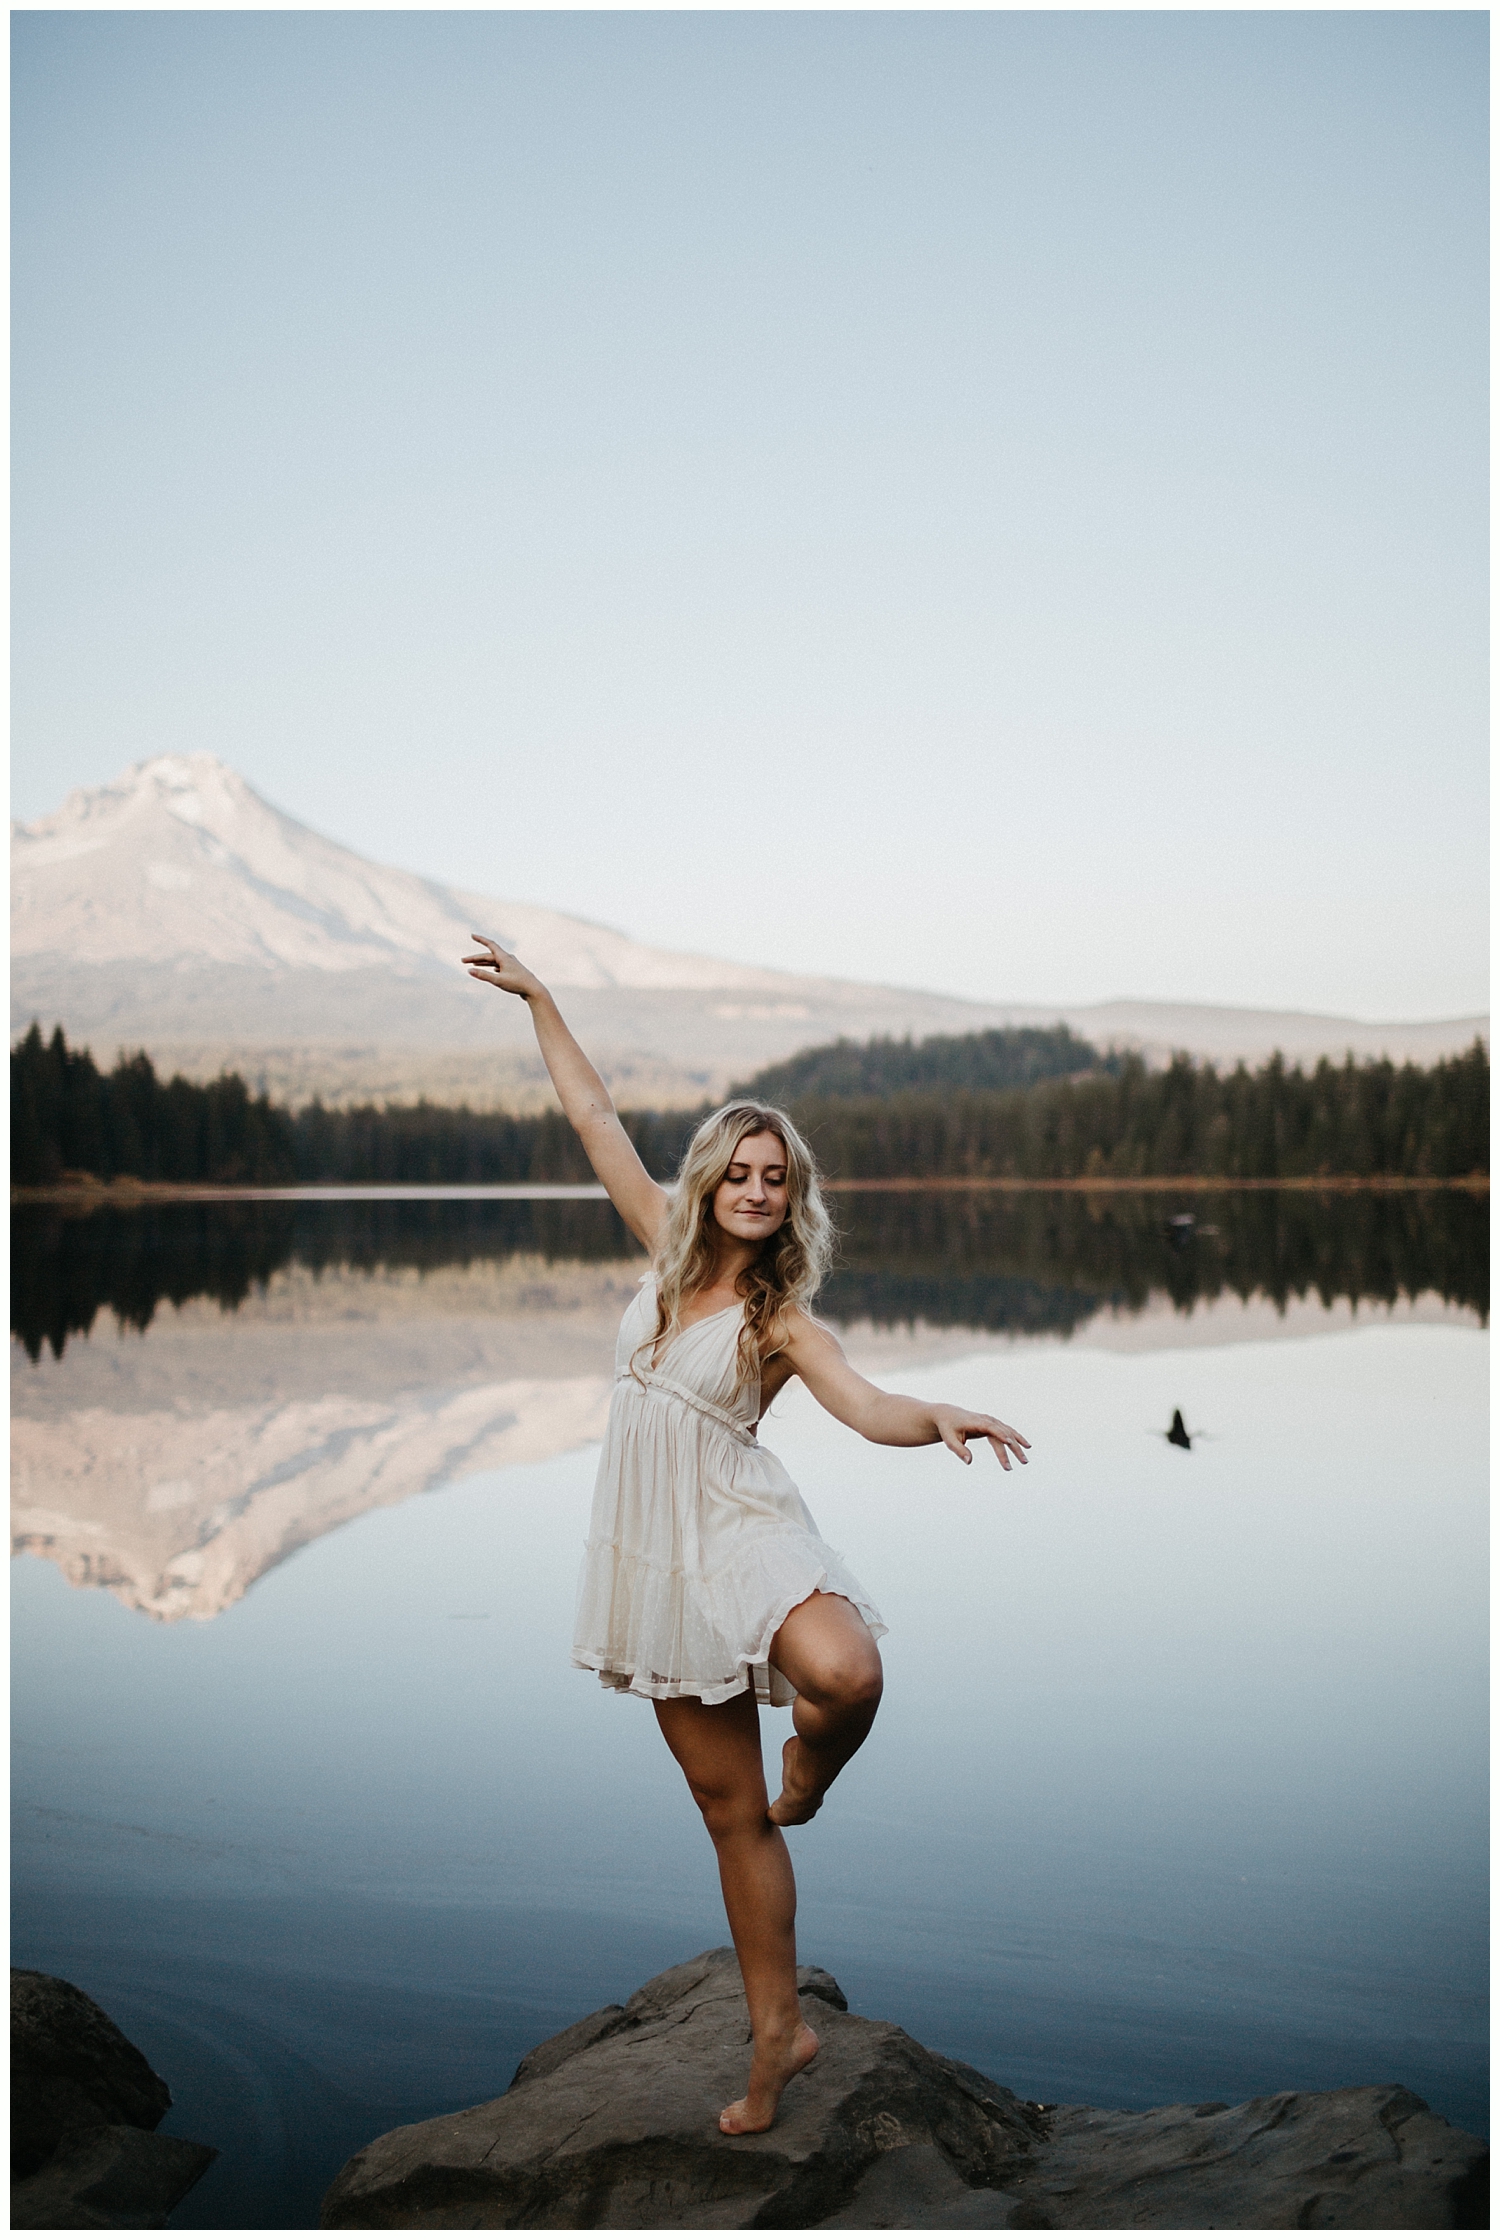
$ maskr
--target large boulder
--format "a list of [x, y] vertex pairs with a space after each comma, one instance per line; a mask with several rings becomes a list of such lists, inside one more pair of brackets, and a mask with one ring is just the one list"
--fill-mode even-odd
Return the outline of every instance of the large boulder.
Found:
[[99, 2007], [73, 1984], [36, 1971], [12, 1969], [12, 2226], [18, 2229], [158, 2226], [214, 2158], [214, 2148], [153, 2135], [171, 2104], [171, 2092], [146, 2059]]
[[58, 2153], [30, 2177], [12, 2183], [11, 2222], [12, 2230], [162, 2228], [168, 2215], [216, 2157], [214, 2148], [117, 2124], [70, 2133]]
[[124, 2124], [153, 2132], [171, 2105], [171, 2092], [140, 2052], [97, 2005], [71, 1983], [33, 1970], [11, 1969], [11, 2158], [13, 2175], [28, 2175], [52, 2156], [65, 2132], [82, 2127]]
[[718, 2111], [745, 2088], [749, 2019], [733, 1952], [719, 1949], [664, 1972], [620, 2008], [604, 2009], [528, 2056], [504, 2097], [474, 2109], [392, 2132], [349, 2161], [324, 2200], [324, 2225], [362, 2227], [812, 2225], [841, 2206], [881, 2149], [909, 2141], [934, 2142], [965, 2185], [995, 2187], [1031, 2148], [1041, 2121], [1018, 2102], [921, 2047], [894, 2025], [851, 2018], [839, 1988], [818, 1970], [801, 1971], [802, 2007], [823, 2042], [815, 2067], [788, 2088], [777, 2125], [768, 2133], [729, 2140], [717, 2130]]
[[718, 2109], [744, 2089], [750, 2028], [734, 1953], [721, 1948], [664, 1972], [622, 2005], [603, 2008], [532, 2051], [500, 2099], [386, 2134], [349, 2161], [324, 2199], [325, 2228], [748, 2228], [952, 2229], [1223, 2226], [1446, 2227], [1483, 2224], [1484, 2144], [1456, 2132], [1398, 2086], [1272, 2098], [1231, 2110], [1218, 2103], [1132, 2114], [1028, 2104], [966, 2066], [923, 2048], [893, 2024], [852, 2016], [834, 1979], [811, 1968], [799, 1973], [803, 2012], [823, 2041], [818, 2060], [789, 2086], [771, 2132], [731, 2139], [718, 2132]]

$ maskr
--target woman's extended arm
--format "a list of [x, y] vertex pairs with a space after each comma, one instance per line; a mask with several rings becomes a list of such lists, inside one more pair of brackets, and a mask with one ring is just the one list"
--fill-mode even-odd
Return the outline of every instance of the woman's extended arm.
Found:
[[1017, 1431], [990, 1415], [885, 1392], [854, 1371], [834, 1334], [801, 1312], [788, 1316], [788, 1335], [784, 1356], [827, 1412], [875, 1444], [911, 1446], [942, 1442], [967, 1463], [973, 1459], [966, 1442], [971, 1437], [984, 1437], [1005, 1469], [1011, 1468], [1011, 1456], [1024, 1465], [1029, 1442]]
[[667, 1203], [666, 1190], [651, 1178], [624, 1129], [602, 1079], [566, 1025], [548, 989], [516, 958], [485, 936], [473, 936], [480, 952], [464, 958], [472, 976], [526, 1000], [542, 1055], [564, 1111], [618, 1212], [648, 1250], [653, 1249]]

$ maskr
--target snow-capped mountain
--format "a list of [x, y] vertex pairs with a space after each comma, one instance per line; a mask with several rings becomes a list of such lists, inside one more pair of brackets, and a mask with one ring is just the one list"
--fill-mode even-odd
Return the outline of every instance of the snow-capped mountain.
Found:
[[12, 1032], [56, 1021], [107, 1064], [120, 1047], [146, 1047], [160, 1063], [202, 1077], [227, 1064], [291, 1100], [429, 1095], [455, 1101], [534, 1103], [546, 1090], [524, 1006], [477, 987], [457, 961], [476, 929], [505, 941], [565, 997], [569, 1017], [620, 1096], [635, 1102], [690, 1103], [767, 1062], [840, 1035], [925, 1034], [1065, 1020], [1088, 1038], [1163, 1058], [1173, 1049], [1253, 1063], [1279, 1047], [1290, 1058], [1388, 1053], [1428, 1062], [1488, 1031], [1485, 1018], [1389, 1027], [1313, 1015], [1123, 1001], [1089, 1006], [975, 1003], [936, 994], [807, 976], [648, 947], [613, 929], [541, 907], [481, 896], [362, 858], [269, 805], [232, 769], [208, 753], [148, 759], [108, 786], [74, 791], [54, 814], [12, 829]]
[[432, 969], [449, 979], [474, 930], [485, 930], [523, 953], [546, 980], [561, 987], [654, 989], [771, 988], [787, 976], [646, 947], [607, 927], [529, 905], [498, 902], [363, 859], [270, 806], [238, 774], [210, 754], [159, 757], [135, 766], [111, 786], [75, 790], [55, 814], [13, 829], [13, 954], [18, 958], [65, 952], [84, 968], [128, 959], [167, 966], [235, 965], [345, 973], [368, 967]]

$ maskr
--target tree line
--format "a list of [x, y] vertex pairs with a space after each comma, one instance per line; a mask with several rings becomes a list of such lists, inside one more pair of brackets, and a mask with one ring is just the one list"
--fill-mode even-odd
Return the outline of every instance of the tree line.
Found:
[[[1073, 1072], [1016, 1087], [910, 1086], [872, 1095], [858, 1086], [866, 1074], [839, 1059], [855, 1091], [785, 1098], [833, 1178], [1124, 1180], [1171, 1175], [1266, 1181], [1336, 1176], [1457, 1178], [1488, 1173], [1489, 1052], [1479, 1039], [1468, 1052], [1426, 1068], [1375, 1061], [1289, 1068], [1278, 1055], [1258, 1069], [1224, 1072], [1181, 1056], [1155, 1072], [1134, 1056], [1116, 1062], [1115, 1071]], [[590, 1180], [590, 1169], [574, 1132], [558, 1112], [518, 1115], [420, 1103], [331, 1110], [316, 1102], [295, 1113], [251, 1092], [236, 1073], [206, 1084], [161, 1079], [143, 1051], [102, 1073], [87, 1050], [70, 1050], [60, 1027], [46, 1040], [36, 1024], [12, 1051], [12, 1182], [25, 1187], [54, 1183], [69, 1172], [161, 1182], [268, 1185], [310, 1182], [470, 1183]], [[624, 1112], [621, 1119], [651, 1173], [671, 1176], [700, 1112]], [[764, 1099], [775, 1068], [746, 1085]]]
[[1456, 1178], [1489, 1173], [1489, 1057], [1478, 1038], [1467, 1052], [1425, 1068], [1382, 1061], [1319, 1062], [1308, 1074], [1276, 1055], [1253, 1072], [1241, 1064], [1228, 1074], [1182, 1055], [1155, 1072], [1133, 1055], [1115, 1073], [1048, 1081], [1011, 1091], [906, 1091], [883, 1097], [820, 1097], [795, 1100], [791, 1108], [829, 1174], [848, 1177], [1127, 1181], [1149, 1177], [1197, 1176], [1234, 1181], [1277, 1181], [1331, 1176]]
[[126, 1175], [145, 1181], [202, 1181], [264, 1185], [297, 1180], [292, 1118], [264, 1096], [252, 1096], [241, 1077], [231, 1072], [203, 1086], [177, 1076], [163, 1082], [145, 1052], [122, 1057], [109, 1074], [101, 1073], [88, 1049], [70, 1050], [60, 1025], [45, 1042], [37, 1022], [11, 1053], [12, 1182], [23, 1187], [54, 1183], [66, 1172], [85, 1173], [107, 1181]]
[[[296, 1113], [250, 1091], [239, 1074], [227, 1073], [207, 1084], [160, 1078], [145, 1051], [122, 1057], [109, 1073], [101, 1072], [88, 1049], [70, 1049], [60, 1025], [47, 1040], [35, 1022], [11, 1053], [12, 1182], [19, 1187], [46, 1186], [71, 1173], [112, 1179], [272, 1186], [319, 1182], [468, 1183], [593, 1180], [592, 1171], [571, 1125], [556, 1110], [522, 1116], [421, 1102], [331, 1110], [316, 1101]], [[673, 1173], [699, 1113], [647, 1111], [620, 1116], [649, 1170], [664, 1178]]]

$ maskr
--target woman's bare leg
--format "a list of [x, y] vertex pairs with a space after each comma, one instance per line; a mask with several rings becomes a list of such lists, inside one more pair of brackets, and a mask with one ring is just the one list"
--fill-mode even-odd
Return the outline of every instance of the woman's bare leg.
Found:
[[782, 1792], [768, 1810], [777, 1825], [796, 1825], [810, 1820], [821, 1806], [826, 1789], [867, 1737], [879, 1705], [883, 1684], [882, 1666], [875, 1641], [854, 1606], [844, 1597], [816, 1592], [791, 1611], [771, 1643], [770, 1661], [797, 1690], [793, 1712], [794, 1736], [784, 1745]]
[[720, 2127], [730, 2133], [761, 2131], [771, 2126], [784, 2085], [817, 2054], [818, 2038], [802, 2019], [796, 1992], [795, 1883], [785, 1841], [768, 1816], [757, 1707], [753, 1693], [747, 1691], [719, 1705], [705, 1705], [695, 1697], [656, 1702], [655, 1711], [665, 1739], [684, 1772], [716, 1849], [725, 1906], [747, 1996], [754, 2042], [747, 2095], [721, 2112]]

